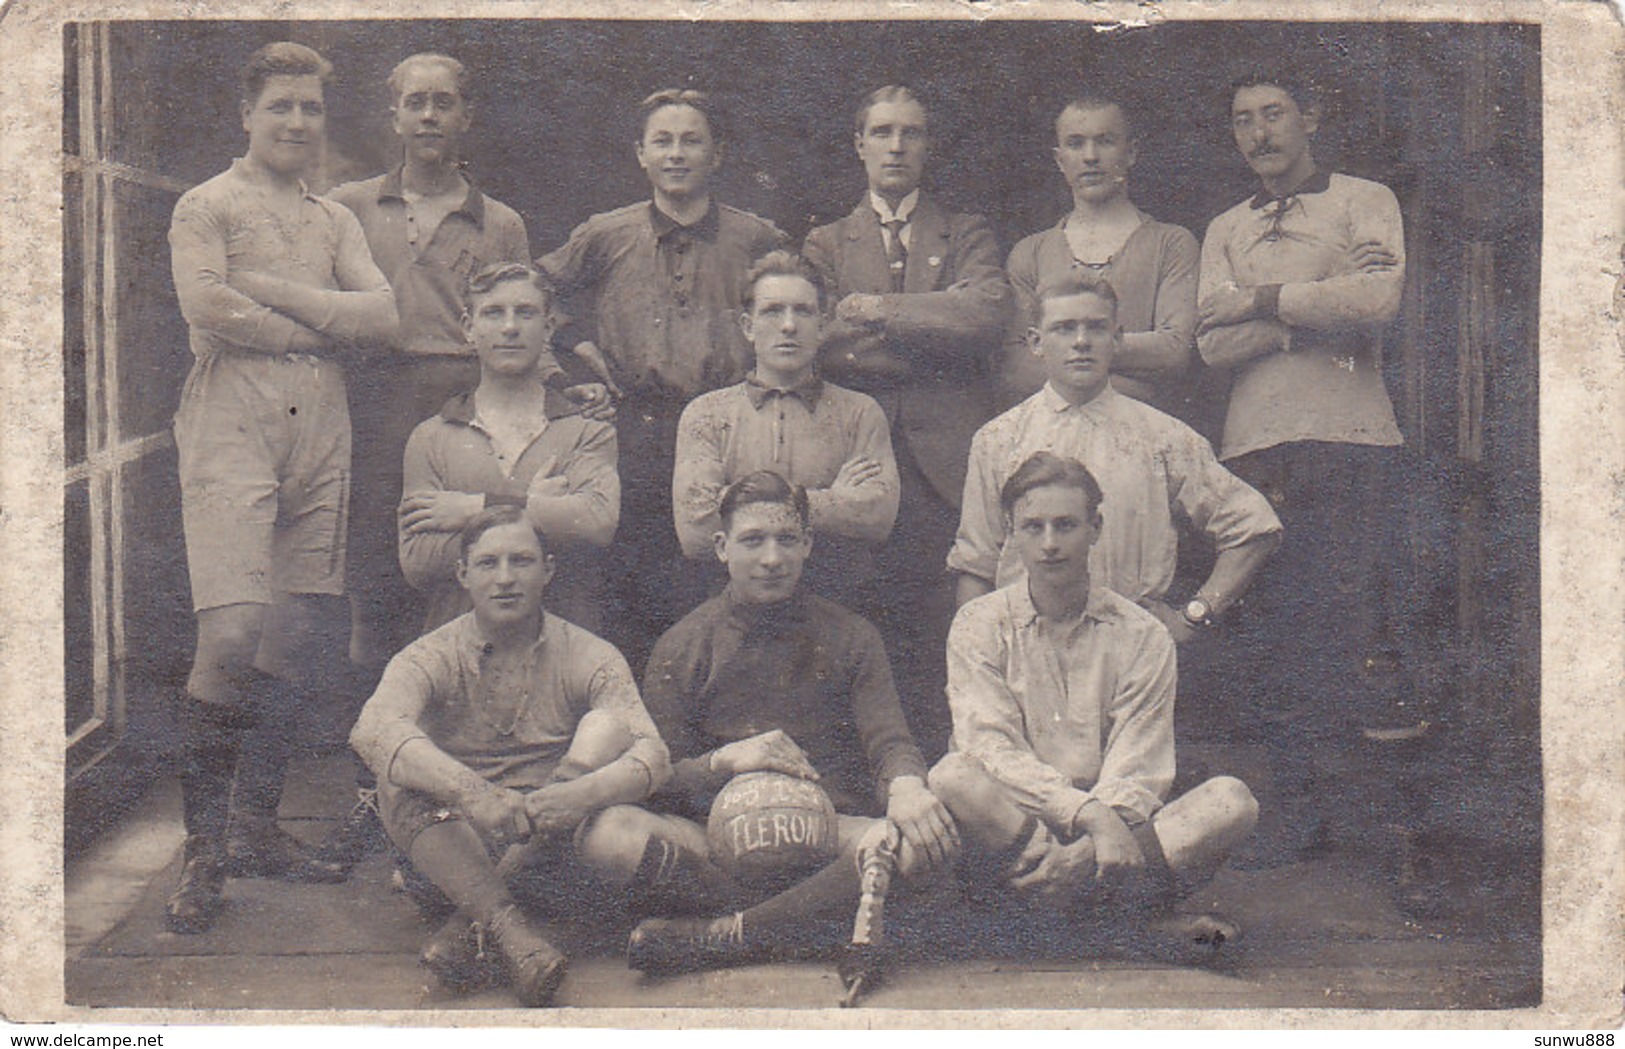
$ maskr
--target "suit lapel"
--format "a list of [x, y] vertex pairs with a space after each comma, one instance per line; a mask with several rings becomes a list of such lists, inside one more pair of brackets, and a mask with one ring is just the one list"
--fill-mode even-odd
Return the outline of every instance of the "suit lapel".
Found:
[[841, 294], [856, 292], [875, 294], [890, 291], [890, 282], [884, 245], [877, 215], [865, 197], [842, 223], [847, 266], [843, 268]]
[[922, 194], [910, 221], [910, 239], [904, 282], [904, 291], [910, 293], [936, 291], [941, 284], [947, 263], [949, 237], [946, 217], [932, 199]]

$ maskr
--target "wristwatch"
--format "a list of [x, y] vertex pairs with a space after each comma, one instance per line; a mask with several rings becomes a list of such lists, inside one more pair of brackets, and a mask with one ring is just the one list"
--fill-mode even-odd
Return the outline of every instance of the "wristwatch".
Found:
[[1212, 607], [1206, 599], [1197, 596], [1190, 599], [1181, 610], [1181, 617], [1192, 627], [1201, 628], [1211, 626], [1213, 613]]

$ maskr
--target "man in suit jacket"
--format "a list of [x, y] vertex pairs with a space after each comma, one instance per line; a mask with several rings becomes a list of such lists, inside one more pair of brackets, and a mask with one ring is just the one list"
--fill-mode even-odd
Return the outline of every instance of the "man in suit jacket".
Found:
[[868, 95], [856, 114], [854, 143], [866, 170], [868, 192], [849, 216], [810, 232], [803, 254], [822, 274], [837, 305], [822, 342], [819, 368], [826, 378], [874, 396], [887, 412], [902, 485], [898, 522], [882, 555], [872, 614], [898, 666], [901, 691], [918, 739], [932, 757], [943, 752], [950, 726], [942, 690], [942, 654], [954, 604], [940, 556], [953, 543], [970, 439], [993, 408], [986, 364], [998, 347], [1010, 299], [996, 239], [983, 217], [949, 211], [920, 189], [929, 147], [927, 110], [908, 87], [886, 86]]

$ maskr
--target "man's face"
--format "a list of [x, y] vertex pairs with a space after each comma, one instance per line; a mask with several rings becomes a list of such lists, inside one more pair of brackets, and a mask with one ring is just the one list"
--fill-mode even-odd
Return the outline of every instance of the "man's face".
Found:
[[662, 107], [650, 114], [641, 140], [636, 149], [638, 160], [656, 191], [675, 199], [690, 199], [704, 193], [709, 178], [719, 165], [719, 156], [706, 116], [697, 109], [689, 105], [674, 104]]
[[1130, 138], [1123, 113], [1115, 104], [1101, 107], [1065, 109], [1056, 121], [1057, 145], [1054, 151], [1055, 160], [1076, 199], [1094, 202], [1104, 201], [1126, 193], [1126, 180], [1138, 154]]
[[855, 136], [857, 153], [864, 163], [870, 189], [880, 195], [899, 199], [916, 189], [922, 180], [929, 145], [924, 108], [914, 100], [878, 102], [869, 109], [864, 129]]
[[475, 348], [483, 372], [508, 377], [523, 376], [534, 372], [538, 362], [551, 343], [553, 324], [544, 295], [528, 280], [504, 280], [472, 299], [464, 318], [464, 335]]
[[257, 99], [253, 103], [243, 102], [241, 109], [243, 129], [249, 134], [248, 156], [264, 168], [280, 175], [298, 175], [315, 162], [322, 145], [325, 129], [324, 91], [320, 78], [315, 75], [274, 75], [267, 79]]
[[1028, 491], [1015, 503], [1007, 523], [1014, 543], [1030, 580], [1052, 587], [1070, 589], [1086, 585], [1089, 578], [1088, 555], [1099, 534], [1100, 522], [1098, 514], [1091, 514], [1086, 494], [1074, 485], [1043, 485]]
[[818, 347], [820, 324], [818, 295], [815, 285], [801, 276], [772, 274], [759, 279], [754, 286], [754, 299], [750, 312], [744, 315], [742, 327], [754, 346], [759, 378], [787, 382], [798, 380], [812, 370]]
[[792, 507], [775, 503], [750, 503], [738, 508], [732, 516], [731, 525], [714, 538], [716, 554], [726, 567], [730, 578], [729, 588], [735, 599], [747, 604], [771, 604], [788, 599], [793, 593], [801, 577], [805, 561], [812, 549], [812, 534], [801, 525]]
[[1075, 402], [1086, 401], [1102, 391], [1108, 382], [1117, 346], [1117, 328], [1113, 304], [1097, 294], [1083, 293], [1042, 300], [1038, 328], [1028, 330], [1029, 343], [1042, 359], [1047, 377], [1062, 393]]
[[494, 526], [481, 535], [457, 566], [458, 581], [469, 594], [477, 620], [486, 628], [508, 626], [533, 619], [541, 611], [543, 594], [553, 574], [553, 561], [545, 555], [535, 531], [525, 522]]
[[1255, 173], [1266, 179], [1279, 178], [1309, 162], [1312, 137], [1318, 127], [1318, 118], [1313, 108], [1305, 114], [1287, 91], [1272, 85], [1258, 85], [1240, 88], [1234, 96], [1232, 106], [1232, 128], [1236, 144]]
[[407, 158], [420, 163], [437, 164], [458, 158], [461, 138], [470, 125], [469, 113], [452, 71], [442, 63], [423, 61], [407, 65], [401, 81], [401, 94], [392, 110], [393, 127], [403, 144]]

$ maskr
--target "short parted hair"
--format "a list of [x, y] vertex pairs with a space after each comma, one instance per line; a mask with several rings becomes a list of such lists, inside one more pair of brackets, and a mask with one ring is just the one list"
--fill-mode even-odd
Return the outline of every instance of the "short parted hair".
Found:
[[488, 507], [479, 512], [459, 533], [459, 559], [466, 566], [470, 552], [484, 534], [496, 528], [512, 524], [522, 524], [530, 527], [545, 555], [547, 551], [545, 538], [528, 522], [522, 506], [504, 503]]
[[761, 256], [752, 264], [743, 280], [741, 290], [741, 302], [745, 312], [750, 312], [754, 306], [756, 284], [761, 280], [770, 276], [799, 277], [808, 281], [815, 289], [820, 310], [825, 308], [827, 297], [827, 288], [823, 279], [817, 270], [801, 256], [786, 249], [774, 249]]
[[1080, 272], [1068, 272], [1054, 279], [1041, 283], [1036, 291], [1039, 305], [1039, 319], [1042, 319], [1043, 305], [1050, 300], [1086, 294], [1094, 295], [1111, 304], [1113, 317], [1115, 322], [1118, 306], [1118, 296], [1112, 285], [1103, 278]]
[[1310, 79], [1294, 70], [1285, 67], [1269, 68], [1260, 67], [1247, 70], [1232, 80], [1226, 100], [1227, 107], [1233, 102], [1237, 93], [1246, 88], [1265, 86], [1275, 87], [1287, 93], [1303, 113], [1320, 106], [1319, 91]]
[[720, 146], [725, 142], [726, 136], [725, 120], [718, 105], [709, 94], [698, 90], [669, 88], [654, 92], [641, 101], [638, 108], [638, 138], [640, 142], [646, 133], [650, 118], [658, 111], [669, 106], [688, 106], [700, 112], [705, 118], [714, 144]]
[[386, 80], [393, 103], [398, 104], [402, 98], [405, 77], [412, 68], [422, 65], [440, 66], [451, 73], [456, 92], [466, 103], [468, 99], [467, 92], [467, 68], [458, 60], [442, 53], [434, 52], [421, 52], [408, 56], [395, 66]]
[[550, 311], [555, 300], [556, 290], [547, 276], [530, 265], [514, 262], [505, 262], [488, 266], [469, 277], [465, 287], [465, 302], [471, 311], [476, 298], [488, 294], [501, 284], [516, 281], [527, 281], [541, 293], [545, 307]]
[[724, 531], [731, 531], [735, 513], [743, 507], [754, 504], [769, 504], [786, 506], [792, 510], [803, 532], [810, 528], [810, 507], [806, 489], [802, 486], [789, 481], [777, 472], [770, 470], [760, 470], [745, 475], [726, 487], [722, 494], [719, 505], [719, 517]]
[[854, 131], [861, 135], [865, 130], [869, 114], [874, 106], [881, 103], [890, 103], [913, 102], [919, 105], [925, 117], [927, 131], [929, 134], [931, 113], [929, 106], [914, 90], [907, 86], [893, 84], [881, 87], [871, 92], [862, 99], [855, 113], [854, 122]]
[[268, 80], [274, 76], [316, 76], [325, 86], [332, 73], [332, 65], [320, 54], [307, 46], [288, 41], [279, 41], [262, 46], [250, 56], [240, 72], [242, 101], [251, 107], [256, 104]]
[[1069, 111], [1091, 111], [1115, 107], [1122, 116], [1127, 138], [1131, 143], [1138, 141], [1138, 131], [1133, 112], [1129, 105], [1122, 99], [1111, 95], [1091, 91], [1070, 98], [1057, 113], [1056, 120], [1057, 140], [1059, 136], [1059, 120]]
[[1096, 479], [1082, 462], [1046, 451], [1040, 451], [1027, 458], [1004, 483], [1000, 491], [1000, 506], [1006, 518], [1012, 517], [1017, 503], [1028, 493], [1040, 487], [1053, 486], [1073, 487], [1084, 493], [1090, 518], [1098, 517], [1103, 498], [1103, 494]]

